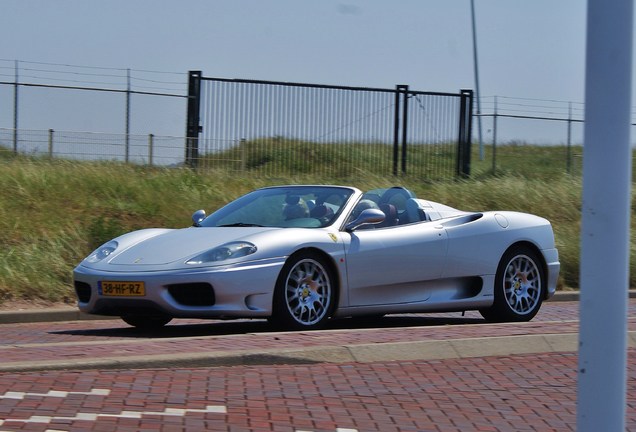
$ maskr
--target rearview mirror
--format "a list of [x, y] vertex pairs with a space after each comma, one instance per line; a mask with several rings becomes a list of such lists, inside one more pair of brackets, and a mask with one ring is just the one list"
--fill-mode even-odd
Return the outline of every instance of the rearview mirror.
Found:
[[192, 216], [193, 226], [198, 227], [202, 221], [206, 218], [206, 214], [205, 210], [199, 210], [195, 212], [194, 212]]
[[345, 230], [349, 232], [353, 231], [363, 225], [376, 224], [380, 223], [384, 221], [386, 216], [381, 210], [377, 209], [364, 209], [360, 214], [355, 220], [349, 223], [345, 226]]

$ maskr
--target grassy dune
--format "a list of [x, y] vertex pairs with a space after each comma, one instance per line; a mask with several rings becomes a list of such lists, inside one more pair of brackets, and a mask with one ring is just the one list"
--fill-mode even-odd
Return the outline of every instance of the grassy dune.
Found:
[[[562, 264], [560, 283], [562, 289], [578, 286], [579, 238], [581, 181], [578, 175], [569, 175], [558, 169], [548, 175], [533, 177], [507, 171], [496, 176], [487, 174], [487, 164], [472, 180], [456, 181], [424, 182], [415, 178], [396, 178], [374, 176], [359, 170], [353, 175], [332, 177], [309, 172], [300, 176], [258, 177], [221, 170], [210, 170], [198, 173], [185, 169], [152, 168], [112, 163], [73, 162], [16, 157], [6, 152], [0, 155], [0, 304], [16, 299], [25, 300], [73, 302], [72, 269], [90, 251], [110, 238], [131, 230], [149, 227], [184, 227], [190, 225], [190, 216], [195, 209], [204, 208], [209, 212], [248, 191], [262, 186], [287, 183], [349, 184], [364, 189], [400, 184], [413, 190], [418, 196], [466, 210], [514, 210], [534, 213], [550, 220], [554, 227]], [[535, 172], [524, 161], [524, 165], [529, 173]], [[545, 160], [538, 167], [545, 171]], [[636, 271], [632, 268], [631, 277], [636, 278]]]

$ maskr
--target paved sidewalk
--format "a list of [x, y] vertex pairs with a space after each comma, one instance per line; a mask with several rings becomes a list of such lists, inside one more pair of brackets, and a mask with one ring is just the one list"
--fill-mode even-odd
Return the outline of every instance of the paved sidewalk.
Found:
[[[55, 313], [19, 318], [27, 322], [0, 325], [0, 431], [39, 430], [118, 432], [129, 430], [198, 430], [256, 432], [340, 432], [393, 431], [397, 432], [534, 431], [574, 431], [576, 427], [578, 300], [556, 296], [561, 301], [547, 301], [532, 322], [488, 324], [474, 310], [466, 313], [390, 315], [375, 322], [337, 320], [324, 330], [307, 332], [273, 332], [264, 320], [211, 321], [178, 319], [160, 331], [143, 332], [117, 320], [82, 319], [41, 321], [42, 316], [61, 318]], [[631, 299], [628, 306], [629, 335], [626, 430], [636, 430], [636, 301]]]
[[[120, 320], [71, 319], [68, 314], [78, 315], [76, 311], [43, 311], [39, 314], [11, 314], [14, 324], [4, 324], [0, 336], [0, 372], [34, 371], [39, 370], [135, 368], [336, 363], [457, 359], [528, 354], [576, 352], [578, 347], [578, 303], [557, 295], [561, 301], [546, 302], [536, 319], [527, 323], [486, 323], [476, 311], [469, 311], [465, 314], [418, 314], [389, 316], [375, 323], [336, 321], [325, 330], [302, 332], [273, 332], [264, 320], [229, 321], [177, 320], [159, 331], [145, 332], [128, 326]], [[628, 346], [636, 349], [636, 300], [630, 299]], [[55, 321], [63, 317], [70, 318], [66, 321]]]

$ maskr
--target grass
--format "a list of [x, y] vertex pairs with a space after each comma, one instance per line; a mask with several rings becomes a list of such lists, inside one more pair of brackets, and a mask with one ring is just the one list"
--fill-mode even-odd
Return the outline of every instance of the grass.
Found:
[[[559, 284], [561, 289], [578, 286], [581, 176], [566, 174], [562, 148], [524, 148], [498, 148], [498, 160], [507, 161], [492, 175], [491, 159], [473, 162], [474, 174], [469, 180], [424, 181], [413, 176], [395, 178], [389, 175], [375, 176], [360, 168], [329, 173], [314, 173], [305, 165], [299, 171], [297, 163], [275, 176], [256, 175], [247, 168], [240, 172], [223, 169], [200, 170], [157, 168], [110, 163], [98, 163], [27, 158], [0, 151], [0, 304], [14, 300], [75, 302], [72, 285], [72, 268], [94, 248], [113, 237], [132, 230], [149, 227], [187, 227], [193, 211], [203, 207], [210, 212], [240, 195], [258, 187], [286, 183], [350, 184], [363, 190], [400, 184], [413, 190], [420, 197], [468, 210], [515, 210], [533, 213], [550, 219], [554, 228], [562, 266]], [[632, 259], [631, 284], [635, 286], [636, 271]]]
[[[350, 178], [363, 172], [386, 173], [391, 174], [394, 168], [393, 145], [375, 142], [359, 143], [322, 143], [274, 137], [242, 141], [237, 145], [224, 151], [203, 154], [198, 165], [207, 169], [230, 169], [262, 176], [289, 176], [310, 174], [322, 178]], [[407, 171], [411, 174], [433, 179], [451, 179], [455, 177], [455, 162], [456, 144], [452, 143], [409, 146]], [[399, 161], [397, 169], [401, 172], [401, 161]]]

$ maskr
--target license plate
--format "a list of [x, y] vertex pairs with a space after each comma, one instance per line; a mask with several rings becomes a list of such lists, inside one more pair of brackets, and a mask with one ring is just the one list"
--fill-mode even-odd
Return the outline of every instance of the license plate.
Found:
[[111, 281], [100, 281], [98, 293], [104, 296], [145, 296], [145, 286], [144, 282]]

